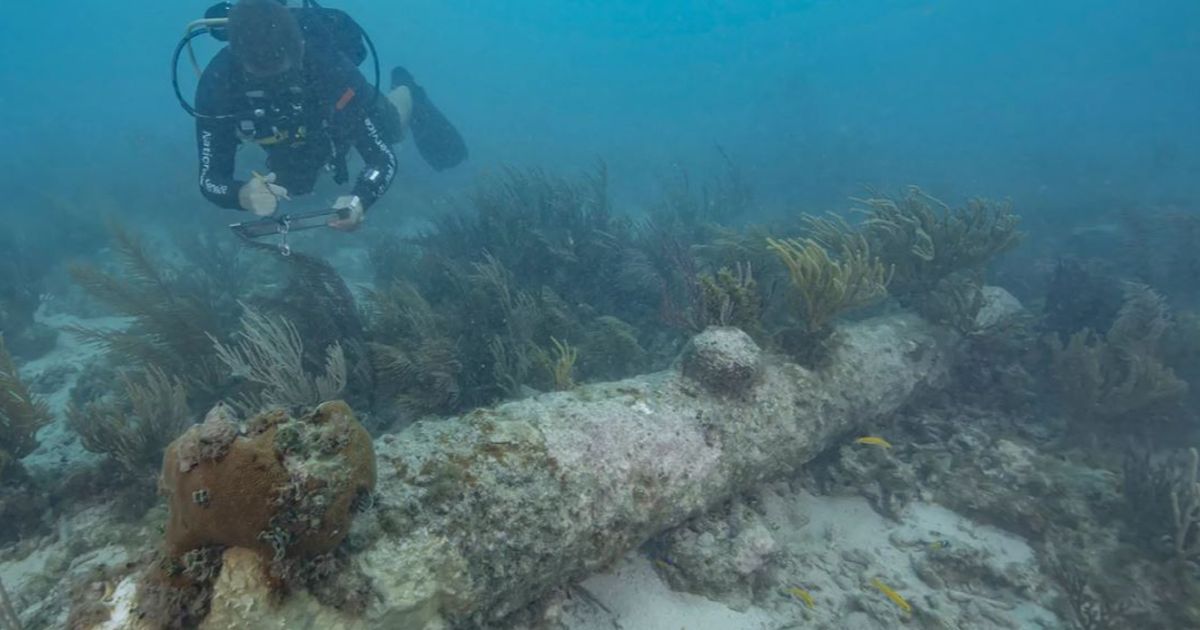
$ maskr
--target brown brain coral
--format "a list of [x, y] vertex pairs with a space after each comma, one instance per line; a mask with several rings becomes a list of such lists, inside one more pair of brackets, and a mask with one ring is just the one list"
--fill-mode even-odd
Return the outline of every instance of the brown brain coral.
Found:
[[212, 546], [244, 547], [260, 554], [267, 562], [306, 558], [334, 550], [346, 536], [356, 502], [373, 491], [376, 477], [372, 440], [345, 403], [336, 401], [323, 404], [298, 419], [281, 410], [266, 412], [249, 420], [244, 434], [230, 433], [228, 413], [211, 413], [204, 423], [195, 426], [169, 446], [164, 457], [160, 487], [168, 501], [169, 511], [164, 550], [177, 568], [184, 566], [183, 557], [190, 551]]

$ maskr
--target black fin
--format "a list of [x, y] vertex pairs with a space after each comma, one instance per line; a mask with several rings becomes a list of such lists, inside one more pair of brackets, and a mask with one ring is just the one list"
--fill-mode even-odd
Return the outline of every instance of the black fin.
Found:
[[464, 140], [452, 123], [438, 109], [429, 98], [424, 89], [417, 85], [411, 73], [402, 67], [396, 66], [391, 73], [391, 89], [401, 86], [409, 87], [413, 100], [413, 108], [409, 126], [418, 151], [427, 164], [438, 171], [454, 167], [466, 160], [469, 152]]

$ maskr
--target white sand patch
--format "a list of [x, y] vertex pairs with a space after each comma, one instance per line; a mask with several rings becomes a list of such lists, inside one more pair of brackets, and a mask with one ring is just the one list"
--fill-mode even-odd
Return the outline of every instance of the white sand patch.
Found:
[[65, 627], [72, 586], [99, 569], [110, 576], [112, 569], [122, 573], [129, 562], [139, 556], [148, 543], [145, 529], [131, 537], [128, 529], [119, 529], [109, 504], [94, 506], [62, 518], [57, 524], [56, 530], [40, 539], [22, 542], [28, 552], [22, 553], [16, 548], [6, 549], [0, 563], [0, 576], [14, 601], [19, 615], [26, 619], [34, 619], [36, 623], [25, 627]]
[[582, 583], [582, 587], [596, 599], [594, 603], [578, 596], [567, 609], [563, 621], [572, 630], [612, 630], [619, 627], [628, 630], [760, 630], [779, 627], [774, 617], [765, 610], [755, 609], [742, 613], [700, 596], [672, 591], [655, 573], [649, 560], [633, 552], [627, 556], [618, 567], [609, 572], [591, 577]]
[[38, 544], [37, 548], [24, 555], [12, 554], [9, 559], [0, 560], [0, 575], [11, 592], [23, 590], [31, 580], [45, 573], [58, 574], [68, 569], [77, 570], [99, 565], [114, 566], [124, 563], [129, 559], [129, 552], [118, 544], [104, 544], [113, 525], [114, 518], [109, 505], [96, 505], [67, 516], [58, 521], [54, 532], [30, 544]]
[[41, 357], [20, 366], [22, 377], [28, 382], [44, 373], [65, 368], [71, 369], [55, 392], [37, 394], [49, 405], [53, 420], [37, 432], [38, 448], [21, 461], [33, 476], [61, 475], [71, 468], [92, 463], [97, 457], [83, 449], [79, 443], [77, 434], [67, 426], [67, 413], [71, 392], [86, 367], [103, 355], [104, 349], [83, 342], [68, 330], [73, 326], [103, 329], [122, 329], [128, 326], [129, 318], [107, 317], [86, 319], [63, 313], [47, 314], [44, 307], [37, 313], [37, 321], [59, 332], [55, 348]]
[[917, 502], [908, 507], [901, 522], [890, 521], [877, 513], [861, 497], [824, 497], [803, 493], [779, 495], [767, 502], [767, 518], [780, 544], [788, 548], [799, 561], [787, 572], [799, 578], [797, 586], [810, 591], [817, 603], [817, 613], [833, 611], [833, 615], [817, 614], [833, 622], [839, 615], [864, 606], [893, 608], [898, 620], [907, 616], [871, 582], [876, 579], [894, 589], [918, 610], [936, 611], [941, 617], [977, 628], [1033, 627], [1058, 627], [1054, 615], [1036, 602], [1016, 599], [1012, 592], [983, 591], [978, 583], [957, 584], [954, 576], [945, 576], [945, 587], [933, 587], [918, 575], [917, 568], [935, 552], [960, 551], [978, 560], [978, 570], [1014, 576], [1014, 580], [1032, 579], [1039, 573], [1034, 552], [1023, 539], [999, 529], [972, 521], [941, 506]]
[[133, 623], [137, 582], [136, 576], [130, 575], [121, 580], [115, 589], [109, 601], [104, 602], [109, 605], [111, 611], [109, 620], [98, 626], [96, 630], [117, 630], [127, 627]]
[[[968, 627], [981, 630], [1008, 628], [1061, 628], [1056, 616], [1038, 602], [1015, 594], [1014, 589], [995, 590], [978, 582], [955, 584], [951, 575], [941, 587], [931, 586], [919, 577], [916, 568], [936, 550], [956, 550], [978, 560], [986, 570], [1036, 581], [1037, 567], [1033, 549], [1022, 539], [999, 529], [974, 522], [941, 506], [918, 502], [908, 507], [901, 523], [877, 515], [864, 498], [816, 496], [779, 485], [762, 495], [763, 520], [784, 553], [770, 577], [770, 584], [756, 595], [755, 604], [742, 613], [700, 596], [672, 591], [646, 557], [631, 553], [615, 569], [588, 579], [581, 585], [596, 601], [576, 596], [563, 605], [565, 627], [574, 630], [624, 629], [633, 630], [745, 630], [803, 628], [880, 630], [910, 624], [913, 615], [926, 617], [918, 626]], [[902, 595], [916, 610], [910, 616], [871, 584], [876, 578]], [[813, 597], [811, 609], [790, 589], [801, 589]]]
[[909, 554], [904, 548], [922, 545], [966, 546], [984, 551], [1006, 564], [1034, 561], [1033, 551], [1023, 539], [996, 528], [977, 523], [940, 506], [926, 503], [915, 503], [908, 507], [901, 523], [889, 521], [874, 511], [866, 501], [859, 497], [823, 497], [801, 492], [792, 502], [768, 502], [768, 519], [776, 523], [787, 523], [800, 526], [796, 528], [780, 528], [775, 537], [782, 543], [803, 548], [820, 548], [826, 550], [854, 549], [875, 554], [883, 564], [892, 564], [907, 560]]

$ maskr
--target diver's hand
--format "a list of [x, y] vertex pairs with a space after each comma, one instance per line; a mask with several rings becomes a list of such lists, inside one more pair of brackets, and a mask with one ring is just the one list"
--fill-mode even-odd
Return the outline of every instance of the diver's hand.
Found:
[[365, 211], [361, 199], [355, 195], [340, 196], [333, 204], [332, 209], [339, 211], [339, 218], [332, 220], [328, 223], [329, 227], [342, 231], [355, 231], [365, 218]]
[[274, 214], [278, 206], [279, 199], [290, 199], [286, 188], [275, 184], [276, 176], [274, 172], [264, 176], [255, 173], [253, 177], [242, 186], [238, 193], [239, 203], [242, 208], [258, 216], [268, 216]]

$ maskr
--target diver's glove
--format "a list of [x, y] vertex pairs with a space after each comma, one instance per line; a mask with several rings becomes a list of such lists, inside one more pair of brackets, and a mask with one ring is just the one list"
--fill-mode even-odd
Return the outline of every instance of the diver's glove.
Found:
[[274, 184], [276, 177], [275, 172], [264, 176], [254, 172], [254, 176], [240, 188], [238, 195], [239, 203], [242, 208], [258, 216], [269, 216], [275, 213], [279, 199], [290, 199], [288, 192], [284, 187]]
[[331, 208], [339, 211], [339, 218], [331, 220], [328, 224], [331, 228], [347, 232], [356, 230], [365, 218], [365, 209], [360, 198], [356, 195], [339, 196]]

